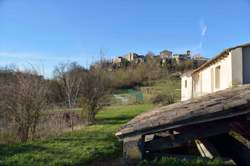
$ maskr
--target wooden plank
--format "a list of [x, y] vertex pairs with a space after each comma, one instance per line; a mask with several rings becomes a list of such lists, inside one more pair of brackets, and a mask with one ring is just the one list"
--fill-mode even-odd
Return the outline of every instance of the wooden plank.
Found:
[[229, 135], [235, 139], [240, 142], [244, 145], [249, 149], [250, 149], [250, 140], [249, 140], [236, 131], [233, 131], [233, 130], [229, 132]]
[[190, 128], [189, 130], [187, 129], [182, 132], [183, 133], [177, 134], [174, 136], [174, 140], [172, 136], [166, 137], [158, 137], [155, 139], [144, 144], [145, 147], [143, 148], [147, 151], [157, 151], [166, 149], [175, 148], [181, 146], [189, 141], [195, 140], [196, 139], [200, 139], [212, 136], [218, 135], [223, 133], [227, 133], [230, 131], [230, 127], [229, 122], [224, 122], [220, 123], [216, 123], [204, 126]]
[[196, 143], [197, 148], [199, 151], [202, 157], [209, 158], [209, 159], [213, 159], [213, 157], [214, 157], [211, 153], [206, 147], [200, 140], [195, 140], [195, 145]]

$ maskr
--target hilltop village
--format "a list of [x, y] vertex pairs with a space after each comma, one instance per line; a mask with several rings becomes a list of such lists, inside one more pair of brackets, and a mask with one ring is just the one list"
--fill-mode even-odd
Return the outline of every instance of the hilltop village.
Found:
[[185, 63], [192, 62], [195, 64], [195, 68], [199, 66], [205, 62], [209, 59], [204, 57], [200, 54], [198, 54], [192, 55], [192, 52], [189, 50], [188, 49], [186, 53], [178, 54], [173, 54], [173, 52], [168, 50], [163, 50], [157, 55], [151, 52], [148, 52], [148, 53], [144, 55], [140, 55], [136, 53], [132, 52], [130, 52], [127, 54], [123, 56], [119, 56], [112, 59], [112, 62], [113, 66], [120, 67], [124, 65], [129, 63], [138, 64], [146, 62], [150, 59], [153, 59], [159, 62], [163, 66], [168, 63], [173, 64], [173, 63], [177, 64], [181, 64]]
[[188, 70], [196, 69], [197, 68], [209, 60], [209, 59], [205, 57], [200, 54], [194, 54], [189, 50], [188, 50], [184, 53], [182, 53], [178, 54], [168, 50], [164, 50], [155, 55], [153, 52], [149, 52], [143, 55], [134, 52], [130, 52], [122, 56], [117, 56], [110, 60], [104, 59], [93, 64], [92, 67], [95, 68], [99, 68], [106, 69], [111, 72], [119, 69], [126, 68], [133, 66], [133, 67], [137, 67], [141, 65], [153, 65], [167, 70], [172, 73], [182, 73]]

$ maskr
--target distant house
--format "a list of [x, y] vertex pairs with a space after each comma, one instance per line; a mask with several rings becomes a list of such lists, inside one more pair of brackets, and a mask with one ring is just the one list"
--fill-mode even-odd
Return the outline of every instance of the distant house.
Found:
[[139, 64], [139, 63], [143, 63], [145, 60], [145, 56], [141, 55], [137, 55], [135, 59], [134, 58], [134, 63]]
[[133, 62], [137, 64], [137, 63], [141, 63], [144, 62], [144, 56], [136, 54], [136, 53], [131, 52], [124, 56], [124, 58], [129, 62]]
[[234, 47], [226, 49], [220, 53], [212, 59], [201, 66], [194, 71], [185, 73], [182, 77], [182, 101], [190, 99], [190, 98], [202, 96], [211, 93], [233, 87], [233, 86], [237, 85], [246, 84], [250, 84], [250, 43], [246, 43], [248, 44], [241, 45]]
[[195, 68], [199, 67], [208, 61], [209, 59], [204, 57], [200, 54], [197, 54], [192, 57], [193, 64]]
[[167, 50], [164, 50], [160, 52], [160, 58], [163, 59], [171, 59], [173, 54], [171, 51]]
[[125, 60], [126, 59], [130, 62], [134, 61], [137, 57], [138, 55], [138, 54], [131, 52], [124, 56]]
[[116, 67], [120, 67], [124, 64], [126, 63], [124, 62], [128, 61], [123, 57], [115, 57], [117, 58], [113, 58], [112, 61], [113, 67], [115, 64]]
[[189, 60], [191, 60], [191, 51], [188, 50], [186, 53], [187, 54], [175, 54], [173, 55], [173, 59], [175, 59], [177, 63], [179, 63]]
[[122, 57], [117, 57], [112, 59], [112, 63], [115, 64], [122, 63], [125, 59]]

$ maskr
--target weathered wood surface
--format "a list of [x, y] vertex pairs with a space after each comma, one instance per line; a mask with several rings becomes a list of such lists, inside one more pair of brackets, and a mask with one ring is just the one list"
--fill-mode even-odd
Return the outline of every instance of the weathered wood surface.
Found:
[[174, 128], [172, 129], [182, 126], [196, 124], [235, 116], [249, 114], [250, 112], [250, 85], [245, 85], [238, 87], [218, 92], [201, 97], [192, 99], [187, 101], [177, 103], [167, 106], [156, 109], [142, 114], [138, 116], [122, 127], [116, 134], [119, 138], [123, 139], [124, 137], [141, 134], [141, 135], [159, 132], [169, 129]]
[[151, 141], [145, 143], [145, 150], [155, 151], [164, 150], [162, 149], [176, 148], [182, 146], [189, 141], [192, 141], [196, 139], [201, 139], [206, 138], [212, 136], [228, 133], [230, 130], [229, 122], [224, 121], [222, 122], [218, 122], [215, 124], [209, 123], [211, 124], [204, 124], [197, 126], [193, 126], [181, 129], [179, 134], [174, 135], [174, 139], [170, 139], [172, 138], [170, 136], [160, 137]]

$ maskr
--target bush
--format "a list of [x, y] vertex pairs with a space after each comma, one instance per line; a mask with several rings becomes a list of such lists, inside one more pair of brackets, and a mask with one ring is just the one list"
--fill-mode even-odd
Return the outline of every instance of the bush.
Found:
[[[33, 137], [32, 139], [45, 139], [51, 137], [62, 135], [64, 132], [74, 130], [74, 129], [86, 124], [86, 122], [80, 118], [79, 112], [76, 110], [61, 109], [57, 108], [59, 109], [53, 109], [42, 113], [37, 123], [37, 131]], [[16, 124], [8, 121], [4, 122], [3, 119], [0, 119], [0, 144], [3, 143], [17, 143], [21, 141], [18, 138], [16, 132], [17, 134]]]
[[167, 94], [159, 94], [155, 96], [152, 100], [153, 103], [156, 104], [166, 105], [173, 104], [175, 101], [175, 94], [173, 93], [169, 93]]

